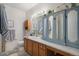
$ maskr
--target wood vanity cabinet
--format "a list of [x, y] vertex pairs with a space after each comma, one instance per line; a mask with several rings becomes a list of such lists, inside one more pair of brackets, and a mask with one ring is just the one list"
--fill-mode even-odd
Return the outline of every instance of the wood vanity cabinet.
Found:
[[33, 41], [29, 39], [24, 39], [24, 50], [31, 55], [36, 56], [72, 56], [72, 54], [70, 54], [64, 51], [62, 51], [53, 47], [48, 46], [44, 44], [36, 42], [37, 41]]
[[26, 38], [24, 38], [24, 50], [31, 55], [32, 55], [33, 43], [32, 41]]
[[38, 43], [33, 41], [33, 56], [38, 56]]

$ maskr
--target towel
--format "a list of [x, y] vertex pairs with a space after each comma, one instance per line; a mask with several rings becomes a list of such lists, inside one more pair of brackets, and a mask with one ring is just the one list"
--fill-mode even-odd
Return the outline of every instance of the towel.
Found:
[[5, 9], [4, 5], [0, 4], [0, 35], [1, 33], [3, 37], [8, 31], [7, 20]]

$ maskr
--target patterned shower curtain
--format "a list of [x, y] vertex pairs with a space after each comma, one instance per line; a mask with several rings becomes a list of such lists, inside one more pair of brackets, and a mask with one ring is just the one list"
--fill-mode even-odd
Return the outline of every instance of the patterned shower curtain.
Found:
[[8, 32], [7, 19], [5, 9], [4, 5], [1, 4], [0, 7], [0, 34], [1, 32], [2, 36], [6, 36], [4, 35]]

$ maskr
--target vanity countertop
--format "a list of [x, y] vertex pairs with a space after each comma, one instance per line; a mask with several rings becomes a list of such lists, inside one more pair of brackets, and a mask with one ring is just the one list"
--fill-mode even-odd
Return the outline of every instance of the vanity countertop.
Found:
[[42, 43], [48, 46], [53, 47], [60, 50], [64, 51], [73, 55], [75, 55], [79, 56], [79, 49], [74, 48], [67, 46], [57, 44], [49, 42], [46, 41], [40, 38], [41, 37], [30, 36], [26, 37], [28, 36], [24, 36], [24, 38], [28, 38], [29, 39], [37, 42]]

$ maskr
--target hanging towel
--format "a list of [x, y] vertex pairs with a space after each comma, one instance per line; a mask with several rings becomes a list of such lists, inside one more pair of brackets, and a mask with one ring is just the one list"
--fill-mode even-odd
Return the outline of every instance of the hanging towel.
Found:
[[4, 5], [0, 4], [0, 34], [2, 34], [2, 36], [6, 36], [5, 35], [8, 31], [7, 23], [7, 19], [5, 9]]

